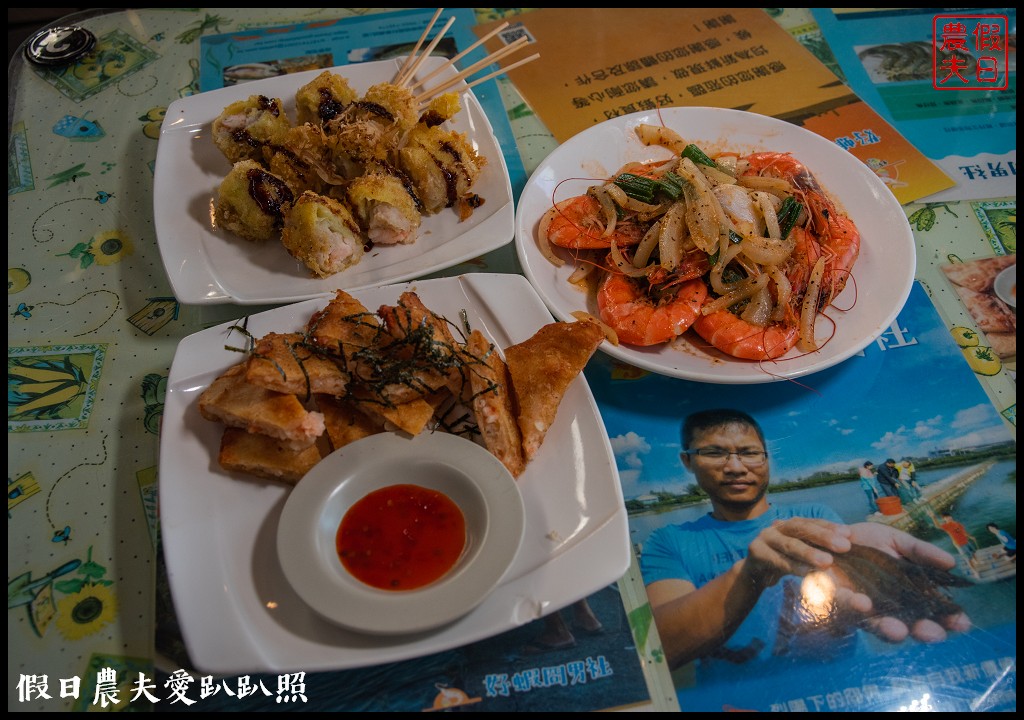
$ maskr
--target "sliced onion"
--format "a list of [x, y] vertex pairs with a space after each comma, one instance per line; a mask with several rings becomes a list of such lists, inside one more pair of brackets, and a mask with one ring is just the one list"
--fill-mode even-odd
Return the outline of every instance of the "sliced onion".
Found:
[[612, 182], [603, 187], [611, 197], [614, 202], [625, 209], [640, 213], [653, 213], [663, 209], [660, 205], [644, 203], [631, 197], [620, 187]]
[[685, 216], [685, 204], [677, 202], [673, 204], [662, 218], [658, 244], [660, 263], [663, 268], [670, 271], [677, 268], [683, 256], [683, 241], [686, 233]]
[[702, 165], [698, 167], [708, 180], [712, 187], [716, 187], [719, 185], [733, 185], [737, 183], [736, 178], [716, 168]]
[[724, 154], [716, 157], [715, 160], [717, 166], [719, 170], [735, 178], [737, 174], [737, 169], [738, 157], [733, 154]]
[[720, 253], [717, 262], [713, 265], [709, 274], [709, 280], [715, 293], [722, 295], [726, 295], [734, 289], [739, 283], [732, 283], [727, 285], [722, 281], [722, 276], [726, 268], [733, 259], [739, 254], [742, 249], [740, 245], [731, 245]]
[[768, 275], [762, 275], [756, 278], [747, 278], [737, 283], [731, 291], [705, 304], [701, 310], [702, 314], [707, 315], [717, 311], [727, 309], [733, 305], [752, 296], [767, 285], [769, 279]]
[[637, 219], [642, 223], [650, 222], [659, 218], [665, 214], [674, 202], [673, 200], [667, 199], [656, 205], [652, 206], [653, 210], [649, 212], [639, 212], [637, 215]]
[[605, 222], [605, 228], [602, 234], [603, 238], [609, 237], [615, 230], [618, 215], [615, 204], [606, 186], [591, 186], [588, 190], [588, 194], [597, 199], [600, 205]]
[[664, 146], [679, 155], [685, 148], [687, 143], [678, 132], [663, 126], [648, 124], [641, 124], [636, 127], [635, 132], [642, 143], [647, 146], [654, 145]]
[[791, 255], [795, 247], [795, 239], [792, 234], [785, 241], [753, 235], [746, 235], [740, 243], [744, 255], [753, 262], [766, 266], [775, 266], [784, 263]]
[[660, 235], [661, 220], [659, 219], [647, 231], [635, 250], [633, 258], [633, 265], [636, 267], [643, 267], [647, 265], [654, 248], [658, 246]]
[[539, 223], [537, 234], [537, 245], [543, 256], [556, 267], [562, 267], [566, 262], [556, 254], [549, 240], [549, 230], [551, 223], [556, 215], [559, 211], [557, 207], [551, 207], [542, 217]]
[[604, 333], [606, 338], [615, 346], [619, 345], [617, 334], [614, 329], [599, 318], [585, 311], [572, 311], [571, 315], [580, 321], [588, 321], [597, 323]]
[[723, 210], [726, 218], [739, 235], [754, 234], [763, 234], [763, 224], [760, 220], [753, 193], [737, 185], [721, 185], [714, 188], [713, 193]]
[[688, 182], [684, 187], [683, 192], [685, 200], [685, 217], [689, 233], [693, 239], [696, 246], [705, 252], [712, 254], [718, 249], [719, 241], [719, 232], [716, 213], [712, 204], [710, 192], [701, 193], [692, 182]]
[[778, 239], [782, 236], [778, 220], [777, 210], [781, 203], [777, 196], [761, 191], [756, 191], [751, 194], [762, 215], [769, 238]]
[[792, 185], [785, 179], [764, 176], [750, 175], [741, 175], [737, 177], [737, 183], [742, 186], [755, 190], [762, 190], [777, 195], [782, 198], [793, 193]]
[[596, 264], [589, 262], [578, 264], [576, 267], [566, 280], [571, 284], [582, 285], [598, 266]]
[[646, 277], [648, 269], [635, 267], [636, 266], [624, 257], [618, 247], [616, 240], [613, 238], [610, 244], [610, 251], [609, 256], [616, 269], [623, 274], [630, 277]]
[[799, 338], [797, 348], [803, 352], [817, 351], [818, 347], [814, 335], [814, 326], [816, 321], [818, 306], [819, 293], [824, 273], [825, 259], [823, 255], [817, 261], [811, 271], [806, 292], [803, 299], [799, 324]]
[[[770, 319], [773, 309], [771, 298], [767, 285], [759, 289], [752, 295], [749, 303], [740, 316], [743, 320], [759, 327], [763, 327], [767, 325]], [[763, 277], [768, 278], [767, 274]]]
[[785, 312], [792, 295], [792, 286], [786, 274], [777, 266], [768, 268], [768, 274], [775, 283], [776, 289], [776, 305], [771, 317], [772, 321], [782, 321], [785, 316]]

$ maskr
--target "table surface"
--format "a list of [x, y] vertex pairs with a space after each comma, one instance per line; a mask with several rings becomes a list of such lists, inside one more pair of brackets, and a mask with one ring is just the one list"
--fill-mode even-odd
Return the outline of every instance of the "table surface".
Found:
[[[184, 305], [175, 300], [156, 245], [152, 206], [153, 169], [163, 112], [174, 99], [197, 92], [200, 36], [250, 25], [262, 26], [345, 16], [350, 10], [323, 9], [234, 10], [221, 9], [88, 11], [65, 19], [90, 29], [97, 37], [123, 32], [148, 59], [144, 71], [119, 77], [117, 67], [106, 68], [112, 78], [78, 94], [58, 85], [18, 54], [9, 68], [9, 289], [8, 312], [9, 364], [27, 357], [45, 358], [50, 377], [75, 394], [49, 398], [48, 413], [14, 406], [9, 373], [9, 561], [9, 710], [77, 709], [92, 699], [61, 697], [59, 679], [81, 677], [85, 687], [97, 667], [115, 667], [127, 673], [155, 673], [158, 559], [157, 464], [160, 416], [170, 364], [179, 342], [192, 332], [263, 309], [230, 305]], [[945, 291], [940, 268], [951, 257], [974, 258], [993, 254], [990, 233], [979, 221], [938, 242], [912, 221], [918, 244], [918, 277], [949, 327], [973, 327], [972, 318], [954, 295]], [[527, 176], [557, 144], [540, 119], [526, 109], [512, 82], [499, 80], [510, 122]], [[977, 375], [982, 386], [1015, 435], [1015, 361]], [[656, 653], [656, 638], [640, 649], [653, 707], [673, 709], [675, 700], [664, 668], [648, 661]], [[437, 275], [482, 272], [520, 273], [511, 245]], [[793, 8], [775, 19], [805, 44], [819, 39], [810, 12]], [[907, 216], [952, 212], [967, 220], [977, 216], [967, 202], [908, 203]], [[52, 592], [53, 621], [40, 633], [28, 608], [41, 590]], [[638, 576], [633, 570], [618, 585], [627, 611], [647, 603]], [[19, 698], [26, 675], [49, 676], [49, 697]], [[100, 604], [86, 622], [68, 620], [86, 590]], [[1015, 254], [1015, 195], [990, 200], [1012, 211]], [[477, 8], [481, 21], [500, 16]], [[75, 360], [63, 366], [51, 364], [60, 356]]]

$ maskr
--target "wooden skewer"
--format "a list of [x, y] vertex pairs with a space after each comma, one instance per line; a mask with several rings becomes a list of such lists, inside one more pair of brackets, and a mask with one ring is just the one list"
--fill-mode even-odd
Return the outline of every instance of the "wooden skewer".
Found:
[[434, 77], [449, 67], [454, 66], [457, 61], [498, 33], [508, 27], [509, 22], [504, 22], [460, 53], [452, 58], [446, 63], [440, 66], [423, 78], [415, 83], [409, 86], [409, 90], [414, 90], [418, 87], [424, 85]]
[[423, 98], [431, 97], [453, 86], [465, 78], [484, 67], [493, 63], [499, 59], [516, 51], [529, 42], [528, 38], [523, 36], [507, 46], [495, 52], [460, 72], [456, 75], [433, 88], [425, 91], [422, 95], [416, 98], [418, 103]]
[[407, 69], [412, 62], [427, 36], [430, 30], [436, 22], [444, 8], [438, 8], [434, 15], [426, 27], [423, 33], [393, 79], [393, 84], [401, 84], [400, 80], [407, 74]]
[[411, 79], [417, 71], [419, 67], [434, 49], [454, 22], [456, 18], [453, 16], [437, 34], [433, 40], [408, 69], [400, 82], [395, 84], [403, 85]]
[[[515, 62], [504, 68], [499, 69], [473, 81], [467, 84], [467, 88], [471, 88], [479, 84], [495, 77], [515, 68], [519, 67], [540, 57], [540, 53], [536, 53], [532, 55]], [[437, 94], [437, 90], [431, 90], [416, 99], [418, 104], [422, 104], [430, 99]]]

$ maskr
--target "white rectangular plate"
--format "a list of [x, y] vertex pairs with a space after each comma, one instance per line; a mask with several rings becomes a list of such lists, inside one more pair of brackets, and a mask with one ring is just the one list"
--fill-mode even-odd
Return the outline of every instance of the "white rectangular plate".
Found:
[[[228, 104], [256, 94], [279, 98], [294, 123], [296, 91], [321, 73], [322, 69], [249, 82], [180, 99], [170, 104], [162, 126], [154, 173], [154, 215], [157, 240], [164, 266], [177, 299], [186, 304], [234, 303], [239, 304], [280, 304], [322, 296], [339, 287], [351, 290], [407, 280], [447, 268], [510, 243], [514, 233], [514, 208], [509, 177], [501, 149], [481, 105], [463, 81], [452, 89], [459, 92], [462, 108], [447, 126], [466, 135], [486, 162], [473, 190], [486, 202], [462, 223], [452, 207], [424, 218], [414, 244], [375, 247], [358, 264], [326, 279], [314, 278], [304, 264], [291, 257], [279, 241], [255, 243], [236, 236], [215, 225], [213, 211], [219, 185], [232, 166], [211, 139], [212, 124]], [[373, 84], [391, 81], [400, 64], [400, 59], [334, 67], [329, 70], [345, 77], [360, 96]], [[441, 58], [428, 58], [418, 76], [423, 77], [446, 61]], [[456, 73], [449, 68], [427, 87], [435, 87]]]
[[[174, 604], [190, 656], [198, 669], [209, 673], [288, 672], [342, 669], [402, 660], [460, 646], [518, 627], [588, 595], [622, 578], [629, 565], [629, 540], [626, 513], [614, 457], [596, 403], [582, 374], [571, 384], [540, 450], [517, 481], [526, 509], [524, 538], [517, 557], [496, 590], [472, 612], [436, 631], [389, 638], [348, 631], [322, 620], [299, 598], [286, 581], [276, 553], [277, 523], [290, 487], [222, 470], [216, 460], [223, 426], [200, 417], [197, 397], [217, 376], [244, 357], [224, 346], [244, 347], [244, 337], [227, 323], [191, 335], [180, 342], [171, 368], [162, 423], [159, 465], [161, 532]], [[470, 324], [503, 348], [527, 339], [553, 319], [527, 281], [522, 276], [480, 273], [352, 292], [370, 310], [396, 302], [404, 289], [415, 290], [427, 307], [458, 324], [464, 309]], [[247, 327], [252, 336], [301, 330], [311, 315], [328, 302], [322, 298], [251, 315]]]

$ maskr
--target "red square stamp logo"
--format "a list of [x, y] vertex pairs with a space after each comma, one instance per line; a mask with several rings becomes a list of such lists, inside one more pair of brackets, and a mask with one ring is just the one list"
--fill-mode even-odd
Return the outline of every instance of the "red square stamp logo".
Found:
[[1008, 17], [1000, 15], [963, 14], [941, 14], [933, 17], [933, 87], [938, 90], [1003, 90], [1009, 87], [1009, 50]]

